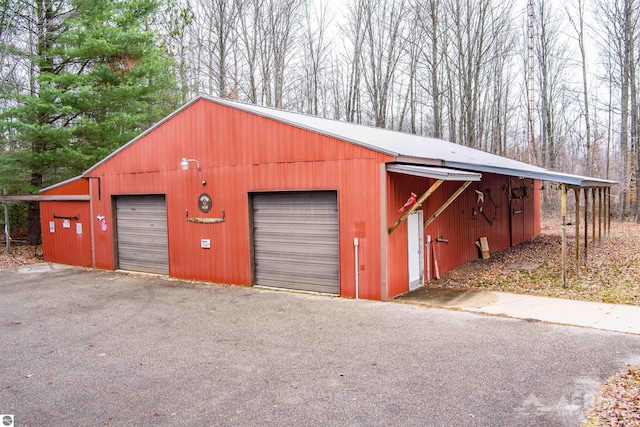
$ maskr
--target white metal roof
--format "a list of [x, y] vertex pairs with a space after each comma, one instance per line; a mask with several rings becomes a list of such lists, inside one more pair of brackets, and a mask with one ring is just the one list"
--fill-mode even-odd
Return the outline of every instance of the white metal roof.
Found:
[[480, 181], [481, 177], [481, 173], [470, 172], [444, 168], [438, 167], [397, 164], [387, 164], [386, 169], [390, 172], [398, 173], [416, 176], [431, 178], [448, 181]]
[[579, 186], [608, 187], [617, 182], [595, 178], [557, 173], [532, 165], [443, 140], [324, 118], [208, 96], [199, 96], [181, 107], [149, 129], [87, 170], [83, 175], [84, 176], [123, 150], [197, 101], [203, 99], [287, 124], [348, 142], [385, 154], [395, 157], [397, 161], [407, 163], [417, 163], [482, 172], [486, 172], [544, 180]]
[[502, 174], [562, 183], [580, 187], [608, 187], [617, 183], [615, 181], [583, 176], [560, 173], [458, 144], [438, 139], [373, 127], [286, 111], [267, 107], [210, 97], [201, 97], [211, 101], [318, 133], [346, 141], [395, 157], [400, 161], [410, 162], [424, 162], [430, 164], [474, 171]]

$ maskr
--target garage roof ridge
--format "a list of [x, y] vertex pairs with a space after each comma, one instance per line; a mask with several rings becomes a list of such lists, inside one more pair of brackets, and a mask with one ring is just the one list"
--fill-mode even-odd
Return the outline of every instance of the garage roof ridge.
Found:
[[204, 100], [320, 134], [366, 148], [396, 158], [412, 158], [440, 162], [442, 166], [469, 171], [495, 173], [552, 181], [582, 187], [608, 187], [617, 183], [609, 180], [555, 172], [533, 165], [449, 141], [387, 129], [326, 118], [238, 101], [214, 97], [209, 95], [200, 94], [91, 167], [81, 175], [85, 177], [98, 167], [184, 110], [200, 100]]

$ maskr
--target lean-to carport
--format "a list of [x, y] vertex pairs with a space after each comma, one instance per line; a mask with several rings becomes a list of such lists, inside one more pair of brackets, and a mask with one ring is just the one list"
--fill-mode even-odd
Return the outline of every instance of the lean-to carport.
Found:
[[57, 201], [89, 201], [90, 197], [87, 195], [8, 195], [4, 194], [0, 196], [0, 201], [4, 206], [5, 222], [4, 227], [4, 231], [6, 242], [6, 249], [8, 253], [10, 249], [9, 211], [9, 202], [17, 202], [21, 201], [28, 202]]
[[581, 193], [584, 192], [584, 260], [586, 265], [588, 255], [588, 233], [589, 193], [591, 193], [592, 203], [591, 207], [592, 217], [592, 244], [595, 245], [596, 237], [596, 216], [598, 220], [597, 234], [599, 243], [603, 235], [608, 238], [610, 231], [611, 207], [610, 199], [611, 195], [611, 187], [617, 183], [616, 181], [550, 171], [533, 166], [520, 170], [513, 170], [487, 165], [472, 165], [460, 162], [444, 162], [447, 166], [456, 167], [483, 172], [501, 173], [560, 184], [561, 188], [562, 244], [562, 277], [563, 287], [566, 287], [567, 246], [566, 241], [567, 211], [567, 193], [571, 188], [574, 192], [576, 205], [575, 212], [576, 247], [575, 251], [576, 263], [576, 273], [579, 274], [580, 242], [580, 203]]

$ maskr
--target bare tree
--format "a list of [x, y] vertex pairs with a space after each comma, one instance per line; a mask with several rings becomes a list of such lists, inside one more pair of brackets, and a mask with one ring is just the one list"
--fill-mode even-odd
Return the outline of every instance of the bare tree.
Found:
[[285, 73], [287, 65], [293, 50], [297, 48], [297, 37], [302, 27], [302, 13], [304, 0], [266, 0], [267, 15], [265, 28], [266, 32], [266, 39], [264, 47], [271, 49], [271, 56], [273, 67], [273, 105], [277, 108], [283, 108], [283, 93], [285, 81]]
[[365, 34], [365, 8], [367, 4], [367, 0], [352, 0], [348, 6], [346, 19], [347, 23], [341, 30], [344, 36], [345, 43], [349, 46], [346, 49], [348, 53], [344, 60], [347, 71], [346, 103], [345, 110], [346, 120], [352, 122], [361, 122], [359, 109], [361, 89], [361, 80], [363, 71], [362, 58], [363, 41]]
[[[597, 2], [598, 11], [597, 16], [599, 25], [606, 38], [601, 44], [610, 43], [601, 48], [601, 54], [609, 57], [610, 66], [607, 71], [610, 78], [620, 91], [619, 108], [612, 108], [619, 111], [620, 120], [619, 137], [620, 145], [619, 149], [621, 169], [619, 200], [620, 217], [623, 221], [631, 210], [631, 188], [632, 176], [638, 176], [638, 162], [632, 154], [634, 148], [633, 131], [634, 117], [630, 107], [637, 104], [637, 84], [632, 84], [636, 79], [636, 46], [639, 38], [638, 34], [639, 6], [637, 0], [615, 0]], [[635, 168], [630, 165], [636, 163]]]
[[592, 137], [591, 124], [590, 107], [587, 74], [587, 66], [585, 44], [585, 16], [584, 4], [582, 0], [577, 0], [575, 10], [578, 17], [574, 18], [573, 14], [565, 4], [565, 9], [569, 21], [576, 34], [580, 55], [580, 65], [582, 73], [582, 89], [585, 124], [586, 139], [585, 154], [586, 159], [585, 172], [586, 175], [591, 175], [593, 168], [593, 158]]
[[414, 30], [409, 33], [415, 36], [410, 38], [411, 43], [415, 43], [420, 55], [420, 63], [425, 73], [424, 85], [421, 79], [417, 79], [418, 85], [430, 95], [432, 108], [432, 136], [436, 138], [443, 138], [443, 122], [442, 91], [440, 74], [441, 74], [443, 58], [441, 44], [441, 27], [440, 22], [442, 11], [441, 0], [418, 1], [413, 1], [412, 8], [415, 25]]
[[182, 103], [186, 102], [189, 98], [195, 94], [192, 81], [193, 75], [190, 64], [191, 63], [190, 38], [191, 26], [196, 17], [191, 5], [188, 0], [183, 1], [179, 0], [168, 0], [164, 6], [162, 11], [159, 15], [159, 20], [156, 30], [162, 35], [161, 39], [164, 40], [164, 45], [168, 54], [173, 60], [174, 73], [178, 80], [178, 86]]
[[320, 89], [321, 85], [322, 72], [325, 64], [329, 62], [328, 54], [330, 45], [325, 36], [328, 22], [328, 5], [321, 0], [314, 12], [306, 8], [306, 27], [304, 36], [305, 44], [305, 48], [303, 52], [303, 59], [304, 63], [307, 99], [307, 112], [314, 115], [319, 115], [320, 108], [319, 106], [321, 95]]
[[365, 26], [365, 34], [362, 54], [368, 66], [365, 70], [364, 75], [365, 84], [373, 112], [373, 122], [376, 127], [386, 127], [391, 87], [393, 83], [397, 67], [403, 52], [404, 28], [404, 20], [407, 10], [405, 0], [374, 0], [366, 3], [364, 8]]

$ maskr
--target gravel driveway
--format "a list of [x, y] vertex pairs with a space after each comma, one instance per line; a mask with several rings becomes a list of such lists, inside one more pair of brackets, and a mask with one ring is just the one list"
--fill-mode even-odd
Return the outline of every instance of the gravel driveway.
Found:
[[322, 425], [424, 425], [493, 426], [578, 425], [601, 382], [629, 363], [640, 364], [640, 337], [391, 303], [362, 301], [235, 287], [196, 284], [155, 277], [43, 264], [0, 271], [0, 414], [15, 414], [16, 426], [161, 425], [181, 426]]

